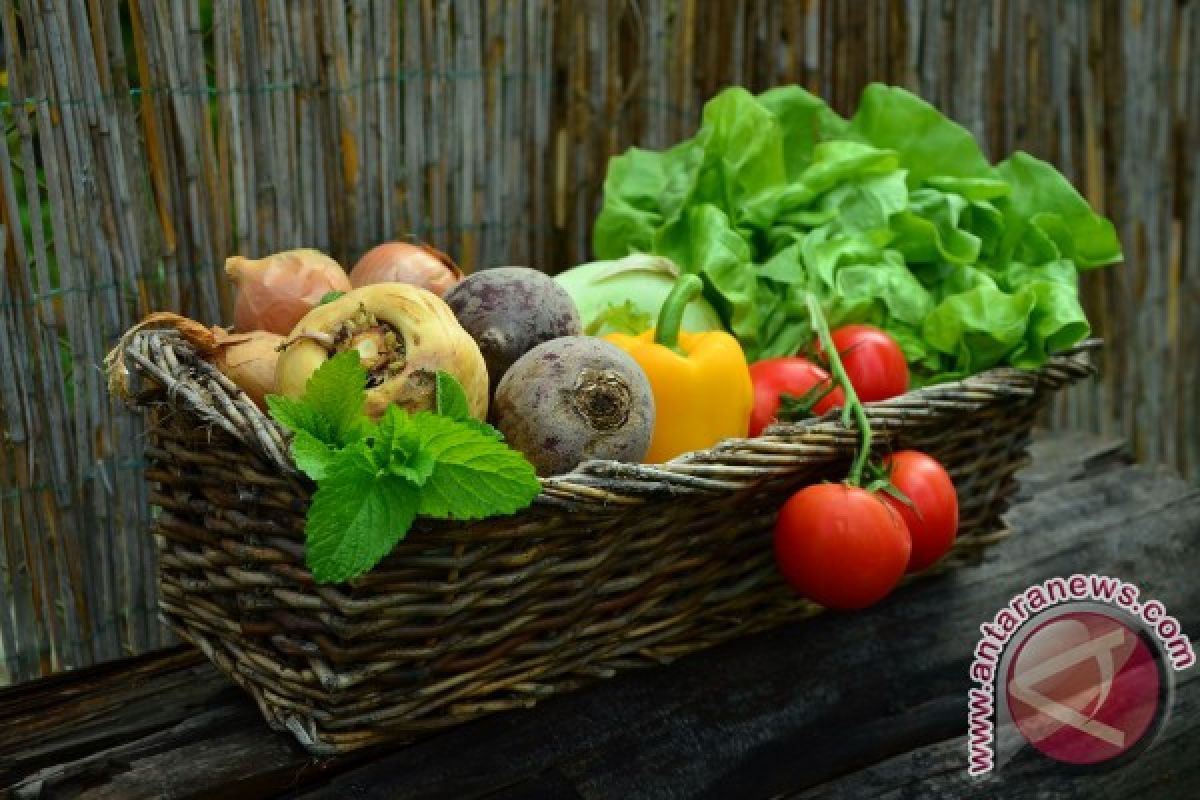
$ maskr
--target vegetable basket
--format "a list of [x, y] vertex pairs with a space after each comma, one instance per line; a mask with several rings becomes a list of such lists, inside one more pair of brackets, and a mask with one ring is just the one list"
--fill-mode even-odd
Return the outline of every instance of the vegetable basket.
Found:
[[[252, 695], [271, 726], [289, 731], [314, 755], [334, 754], [388, 740], [416, 737], [490, 712], [518, 708], [627, 669], [659, 664], [737, 637], [812, 615], [821, 609], [795, 595], [776, 573], [770, 528], [783, 498], [805, 484], [843, 478], [858, 439], [833, 416], [774, 427], [760, 438], [731, 440], [658, 466], [589, 461], [571, 473], [546, 479], [534, 505], [517, 515], [468, 524], [420, 522], [379, 566], [348, 584], [316, 585], [305, 567], [303, 528], [312, 485], [290, 462], [285, 432], [173, 331], [147, 330], [125, 338], [109, 376], [147, 420], [147, 480], [152, 483], [161, 611], [167, 624]], [[1000, 367], [956, 383], [932, 386], [866, 407], [880, 449], [916, 448], [934, 456], [950, 471], [959, 495], [961, 525], [956, 547], [934, 570], [965, 563], [1006, 534], [1000, 517], [1015, 487], [1014, 474], [1025, 462], [1032, 424], [1053, 392], [1091, 373], [1089, 341], [1032, 371]]]

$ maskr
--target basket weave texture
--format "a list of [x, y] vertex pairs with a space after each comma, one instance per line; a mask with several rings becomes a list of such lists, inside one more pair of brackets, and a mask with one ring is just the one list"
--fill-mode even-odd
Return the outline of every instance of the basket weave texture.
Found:
[[[386, 740], [415, 737], [489, 712], [516, 708], [631, 668], [653, 665], [821, 610], [790, 591], [775, 572], [770, 533], [777, 507], [802, 485], [843, 478], [858, 438], [832, 417], [773, 427], [765, 437], [731, 441], [657, 466], [590, 461], [569, 474], [546, 479], [535, 505], [515, 516], [468, 524], [420, 522], [377, 568], [347, 585], [315, 585], [304, 565], [304, 518], [313, 486], [290, 462], [285, 432], [173, 331], [141, 331], [125, 340], [114, 368], [130, 367], [130, 401], [147, 414], [147, 479], [152, 482], [161, 610], [165, 621], [254, 697], [270, 725], [289, 731], [315, 755], [335, 754]], [[930, 573], [968, 562], [1007, 533], [1000, 518], [1015, 487], [1014, 473], [1025, 463], [1032, 425], [1052, 392], [1091, 373], [1092, 341], [1058, 356], [1036, 372], [1001, 367], [962, 381], [930, 387], [866, 407], [880, 449], [918, 448], [945, 464], [958, 490], [962, 526], [954, 549]]]

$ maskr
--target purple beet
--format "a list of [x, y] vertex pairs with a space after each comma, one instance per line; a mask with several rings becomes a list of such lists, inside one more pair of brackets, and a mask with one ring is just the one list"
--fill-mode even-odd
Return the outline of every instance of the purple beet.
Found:
[[538, 344], [552, 339], [581, 334], [580, 317], [571, 297], [558, 283], [543, 273], [524, 267], [499, 267], [474, 273], [452, 288], [444, 298], [465, 330], [474, 338], [484, 357], [488, 369], [490, 388], [493, 394], [503, 375], [516, 360]]

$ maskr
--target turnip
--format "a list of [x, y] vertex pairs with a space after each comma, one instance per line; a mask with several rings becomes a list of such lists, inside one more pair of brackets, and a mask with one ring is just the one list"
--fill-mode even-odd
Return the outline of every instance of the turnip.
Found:
[[582, 333], [579, 315], [569, 294], [546, 274], [524, 267], [500, 267], [474, 273], [446, 293], [444, 299], [454, 312], [459, 322], [476, 341], [487, 365], [491, 391], [495, 391], [503, 375], [515, 361], [538, 344], [559, 337], [576, 335]]
[[446, 371], [455, 377], [464, 388], [471, 414], [481, 419], [486, 417], [488, 381], [484, 361], [474, 341], [460, 325], [442, 299], [422, 288], [402, 283], [382, 283], [355, 289], [310, 311], [290, 333], [276, 368], [277, 393], [293, 397], [304, 395], [309, 378], [325, 362], [341, 351], [356, 350], [367, 373], [365, 413], [374, 420], [380, 418], [392, 403], [413, 413], [434, 408], [437, 371]]
[[521, 451], [542, 476], [565, 473], [587, 459], [608, 459], [640, 463], [649, 448], [655, 420], [654, 402], [650, 384], [640, 366], [626, 353], [607, 341], [590, 337], [570, 336], [539, 344], [515, 362], [500, 381], [493, 403], [493, 421], [512, 447]]
[[[663, 304], [681, 273], [678, 267], [666, 257], [636, 253], [621, 259], [582, 264], [555, 276], [554, 280], [569, 293], [577, 306], [585, 333], [600, 336], [614, 332], [636, 334], [653, 327]], [[700, 295], [689, 302], [682, 319], [682, 330], [698, 332], [723, 329], [720, 317], [710, 304]]]

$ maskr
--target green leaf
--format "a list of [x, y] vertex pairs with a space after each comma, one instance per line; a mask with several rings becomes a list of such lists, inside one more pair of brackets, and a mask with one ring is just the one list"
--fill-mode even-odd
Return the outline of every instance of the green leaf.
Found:
[[315, 371], [306, 384], [304, 399], [330, 424], [336, 445], [350, 444], [362, 438], [368, 422], [363, 413], [365, 402], [366, 372], [356, 351], [350, 350], [333, 356]]
[[274, 418], [293, 432], [304, 431], [330, 446], [341, 447], [360, 440], [369, 427], [369, 420], [364, 416], [366, 373], [356, 351], [351, 350], [336, 355], [325, 362], [309, 377], [302, 398], [290, 398], [271, 394], [267, 399], [269, 410]]
[[760, 322], [754, 303], [757, 290], [757, 281], [752, 265], [752, 253], [749, 243], [734, 229], [728, 216], [720, 209], [710, 203], [693, 207], [659, 231], [656, 241], [656, 251], [670, 258], [690, 272], [699, 273], [704, 279], [712, 302], [732, 330], [750, 349], [756, 340]]
[[306, 524], [306, 563], [318, 583], [340, 582], [361, 575], [382, 560], [407, 533], [415, 517], [418, 501], [418, 488], [410, 481], [392, 474], [378, 471], [364, 445], [360, 444], [342, 452], [320, 482], [309, 509]]
[[605, 204], [595, 224], [593, 235], [594, 250], [597, 259], [615, 259], [640, 251], [650, 251], [655, 230], [663, 223], [662, 196], [666, 186], [665, 155], [632, 147], [623, 154], [610, 159], [604, 186]]
[[337, 458], [338, 450], [326, 444], [306, 430], [301, 429], [295, 431], [290, 446], [290, 452], [298, 468], [314, 480], [321, 481], [327, 474], [330, 467]]
[[968, 202], [958, 195], [945, 193], [931, 189], [920, 189], [911, 193], [908, 209], [897, 215], [891, 222], [896, 236], [889, 245], [902, 253], [908, 262], [971, 264], [978, 259], [981, 246], [980, 238], [960, 227], [960, 221], [968, 207]]
[[370, 435], [371, 444], [369, 452], [377, 469], [406, 479], [418, 486], [423, 485], [433, 470], [433, 458], [422, 449], [411, 419], [407, 412], [399, 406], [393, 405], [387, 408], [384, 415]]
[[757, 97], [757, 102], [779, 120], [786, 170], [789, 179], [793, 178], [812, 162], [814, 148], [821, 140], [841, 136], [847, 127], [847, 121], [829, 108], [823, 100], [795, 85], [768, 90]]
[[334, 301], [345, 295], [347, 292], [335, 290], [326, 293], [321, 297], [318, 305], [324, 305]]
[[877, 147], [897, 151], [902, 169], [906, 169], [908, 185], [915, 189], [932, 176], [971, 177], [988, 177], [992, 170], [973, 135], [966, 129], [942, 115], [935, 107], [904, 89], [875, 83], [864, 89], [856, 112], [849, 125], [848, 135]]
[[419, 513], [425, 516], [469, 520], [513, 513], [529, 505], [541, 490], [533, 467], [521, 454], [479, 430], [428, 412], [421, 412], [411, 418], [422, 448], [433, 460], [434, 466], [420, 493]]
[[1078, 299], [1077, 272], [1120, 260], [1122, 251], [1112, 223], [1098, 215], [1054, 167], [1021, 152], [993, 167], [970, 132], [906, 90], [874, 84], [864, 90], [853, 119], [845, 121], [800, 87], [780, 87], [754, 97], [741, 88], [726, 89], [707, 103], [696, 135], [663, 152], [631, 151], [610, 162], [603, 205], [593, 233], [596, 253], [605, 258], [640, 252], [666, 257], [705, 280], [705, 295], [751, 360], [794, 353], [812, 337], [804, 297], [815, 293], [831, 326], [860, 321], [881, 327], [902, 345], [916, 386], [961, 377], [999, 363], [1032, 368], [1044, 363], [1049, 354], [1078, 342], [1090, 330]]
[[1012, 190], [1006, 207], [1011, 241], [1018, 241], [1031, 233], [1030, 229], [1052, 241], [1063, 257], [1072, 260], [1079, 268], [1088, 269], [1114, 263], [1122, 259], [1121, 246], [1112, 223], [1093, 212], [1088, 204], [1062, 175], [1050, 165], [1023, 152], [1018, 152], [996, 167], [996, 173], [1011, 184]]
[[450, 373], [440, 370], [436, 374], [436, 409], [438, 414], [457, 420], [471, 418], [468, 401], [461, 383]]
[[266, 399], [271, 416], [287, 429], [295, 433], [303, 432], [323, 443], [335, 443], [333, 427], [318, 410], [301, 398], [295, 398], [278, 395], [267, 395]]
[[470, 415], [469, 406], [465, 393], [461, 385], [453, 375], [440, 370], [437, 374], [437, 414], [453, 419], [493, 440], [502, 441], [503, 435], [485, 422]]

